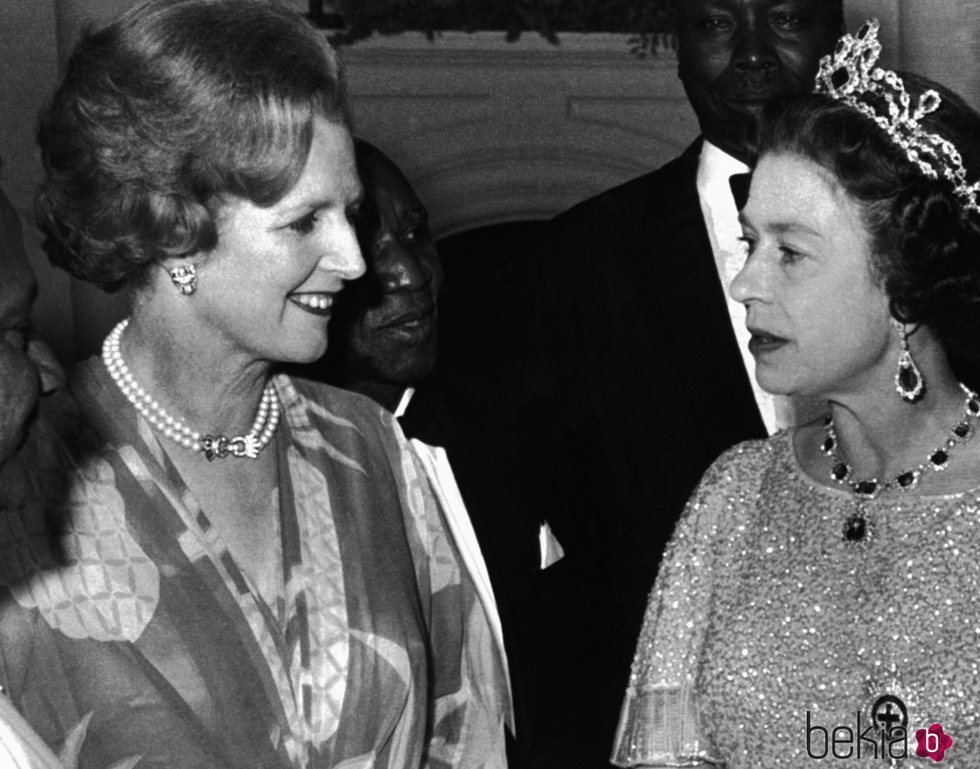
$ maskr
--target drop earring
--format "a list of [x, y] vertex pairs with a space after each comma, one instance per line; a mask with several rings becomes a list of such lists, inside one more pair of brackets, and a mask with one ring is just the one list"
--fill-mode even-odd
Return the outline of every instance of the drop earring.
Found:
[[895, 327], [899, 334], [901, 347], [895, 379], [896, 390], [902, 399], [910, 403], [916, 402], [921, 396], [925, 388], [924, 378], [911, 355], [908, 343], [908, 334], [904, 324], [894, 320]]
[[192, 264], [182, 264], [169, 269], [168, 271], [171, 281], [181, 294], [189, 296], [195, 292], [197, 285], [196, 267]]

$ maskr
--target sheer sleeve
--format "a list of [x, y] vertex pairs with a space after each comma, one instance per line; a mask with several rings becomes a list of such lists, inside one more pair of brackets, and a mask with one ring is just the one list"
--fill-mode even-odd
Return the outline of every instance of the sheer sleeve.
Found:
[[725, 546], [734, 527], [739, 525], [739, 513], [730, 502], [745, 457], [740, 446], [722, 455], [707, 471], [684, 511], [667, 548], [648, 605], [639, 638], [610, 761], [621, 767], [725, 765], [705, 728], [699, 703], [698, 680], [705, 640], [711, 628], [711, 616], [716, 586], [725, 584], [730, 563]]

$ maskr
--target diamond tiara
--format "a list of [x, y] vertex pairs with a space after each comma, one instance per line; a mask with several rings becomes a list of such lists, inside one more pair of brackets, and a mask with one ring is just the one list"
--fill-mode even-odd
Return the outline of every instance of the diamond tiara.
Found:
[[[933, 179], [944, 178], [951, 183], [955, 194], [966, 210], [980, 213], [977, 197], [980, 190], [980, 182], [969, 183], [960, 153], [952, 143], [920, 126], [920, 119], [939, 108], [942, 100], [936, 90], [925, 91], [913, 107], [913, 96], [906, 90], [904, 82], [897, 73], [875, 66], [882, 50], [877, 35], [880, 26], [877, 19], [870, 19], [853, 35], [845, 35], [839, 40], [833, 53], [822, 57], [816, 79], [815, 92], [825, 94], [848, 105], [873, 120], [926, 176]], [[865, 99], [869, 95], [883, 101], [883, 107], [876, 108]]]

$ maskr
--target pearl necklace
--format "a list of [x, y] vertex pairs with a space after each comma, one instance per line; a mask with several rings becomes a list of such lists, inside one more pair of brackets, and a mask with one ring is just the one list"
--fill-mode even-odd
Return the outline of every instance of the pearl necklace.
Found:
[[826, 437], [821, 445], [822, 452], [833, 460], [829, 476], [839, 484], [849, 486], [856, 496], [862, 499], [875, 499], [881, 492], [896, 489], [905, 492], [915, 489], [924, 471], [931, 469], [939, 473], [947, 468], [951, 459], [951, 450], [960, 443], [969, 440], [974, 432], [974, 423], [980, 414], [980, 398], [961, 382], [960, 387], [966, 395], [963, 418], [953, 427], [944, 443], [932, 451], [924, 462], [913, 468], [902, 471], [891, 480], [880, 481], [876, 478], [866, 479], [854, 479], [852, 467], [841, 452], [832, 416], [828, 415], [825, 422]]
[[280, 407], [274, 385], [270, 382], [265, 386], [255, 418], [247, 435], [229, 438], [222, 435], [204, 435], [189, 428], [179, 420], [168, 414], [136, 381], [121, 355], [121, 337], [130, 319], [124, 319], [112, 330], [103, 343], [102, 352], [103, 362], [111, 377], [127, 399], [148, 422], [154, 428], [169, 439], [190, 450], [203, 452], [207, 461], [228, 456], [254, 458], [269, 444], [276, 430], [280, 417]]

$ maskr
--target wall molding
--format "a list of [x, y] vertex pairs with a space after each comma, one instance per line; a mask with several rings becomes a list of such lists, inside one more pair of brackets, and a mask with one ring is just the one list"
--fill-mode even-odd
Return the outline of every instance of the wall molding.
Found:
[[505, 41], [503, 32], [444, 33], [431, 41], [417, 33], [371, 38], [342, 50], [356, 132], [384, 149], [404, 170], [432, 214], [433, 230], [437, 238], [484, 225], [516, 220], [548, 218], [583, 199], [654, 168], [678, 154], [697, 133], [697, 124], [676, 74], [676, 56], [666, 49], [644, 59], [631, 54], [628, 34], [563, 34], [557, 47], [532, 33], [511, 44]]

